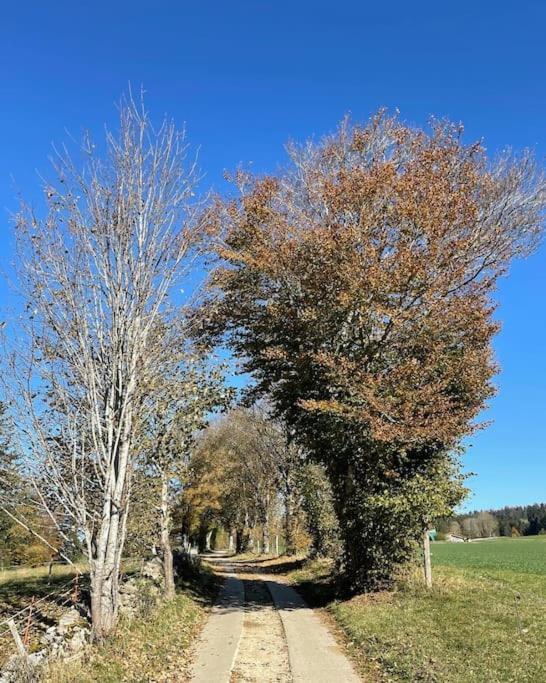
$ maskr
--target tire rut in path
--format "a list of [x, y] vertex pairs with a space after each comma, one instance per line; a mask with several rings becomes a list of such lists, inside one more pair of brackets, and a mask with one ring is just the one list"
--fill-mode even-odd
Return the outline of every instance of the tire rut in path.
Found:
[[265, 583], [257, 579], [244, 579], [245, 600], [243, 628], [231, 676], [231, 683], [289, 683], [293, 680], [290, 671], [289, 656], [283, 626], [278, 612], [274, 606], [271, 595]]

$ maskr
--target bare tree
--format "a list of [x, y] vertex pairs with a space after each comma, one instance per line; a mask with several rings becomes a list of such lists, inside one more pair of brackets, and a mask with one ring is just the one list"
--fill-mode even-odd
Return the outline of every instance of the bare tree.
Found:
[[183, 472], [189, 461], [196, 434], [207, 425], [208, 417], [213, 410], [227, 405], [231, 399], [232, 391], [224, 385], [224, 366], [205, 360], [186, 340], [183, 328], [171, 342], [174, 351], [166, 352], [165, 360], [154, 379], [145, 401], [148, 408], [148, 416], [145, 422], [145, 464], [160, 481], [159, 517], [160, 543], [165, 581], [165, 597], [170, 600], [175, 596], [175, 585], [171, 539], [173, 498], [183, 482]]
[[76, 160], [64, 149], [54, 156], [55, 182], [45, 182], [44, 191], [48, 209], [43, 219], [25, 204], [16, 222], [21, 287], [26, 301], [26, 340], [30, 345], [28, 353], [11, 356], [10, 363], [20, 407], [19, 423], [24, 434], [36, 504], [41, 505], [63, 534], [60, 518], [69, 518], [83, 538], [90, 565], [93, 634], [99, 639], [114, 631], [118, 612], [118, 579], [127, 526], [138, 426], [146, 409], [142, 396], [164, 351], [153, 332], [160, 317], [168, 325], [167, 303], [174, 287], [191, 270], [203, 251], [207, 233], [193, 198], [197, 179], [195, 162], [189, 158], [185, 138], [169, 120], [155, 130], [143, 105], [129, 97], [121, 102], [119, 133], [107, 132], [104, 157], [87, 136]]
[[478, 523], [475, 517], [467, 517], [462, 520], [461, 524], [462, 530], [465, 536], [469, 538], [475, 538], [479, 536], [479, 532]]

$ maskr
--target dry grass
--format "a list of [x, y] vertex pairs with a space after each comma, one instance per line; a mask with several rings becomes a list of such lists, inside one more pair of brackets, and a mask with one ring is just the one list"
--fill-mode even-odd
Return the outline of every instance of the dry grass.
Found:
[[[38, 627], [38, 622], [50, 626], [56, 624], [63, 611], [71, 604], [75, 588], [74, 578], [78, 575], [78, 590], [85, 589], [88, 585], [88, 566], [86, 562], [80, 562], [73, 565], [54, 564], [50, 576], [48, 566], [10, 568], [0, 573], [0, 667], [15, 651], [15, 645], [5, 622], [9, 618], [14, 617], [20, 633], [27, 636], [27, 644], [30, 652], [40, 648], [40, 639], [43, 633]], [[128, 559], [124, 563], [124, 572], [131, 573], [139, 569], [139, 560]], [[29, 608], [33, 604], [31, 620], [29, 620]]]
[[[13, 582], [19, 583], [28, 580], [37, 581], [35, 580], [47, 579], [49, 573], [49, 569], [48, 565], [41, 565], [36, 567], [30, 567], [24, 566], [7, 569], [0, 571], [0, 586]], [[54, 580], [63, 577], [71, 578], [78, 572], [81, 574], [86, 573], [88, 569], [87, 563], [76, 563], [75, 565], [61, 564], [53, 564], [51, 575]]]
[[122, 623], [116, 636], [102, 647], [92, 649], [84, 660], [80, 662], [52, 664], [44, 678], [44, 683], [97, 683], [146, 682], [151, 683], [188, 681], [189, 647], [205, 614], [203, 606], [187, 593], [179, 593], [174, 600], [164, 605], [151, 617], [145, 620], [136, 620], [131, 623]]

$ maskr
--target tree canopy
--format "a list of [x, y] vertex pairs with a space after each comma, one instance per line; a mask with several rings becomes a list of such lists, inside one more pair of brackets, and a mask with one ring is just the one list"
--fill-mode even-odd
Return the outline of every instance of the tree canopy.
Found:
[[[224, 232], [217, 253], [220, 261], [211, 279], [209, 306], [203, 320], [203, 336], [215, 340], [224, 336], [254, 380], [253, 396], [267, 396], [299, 441], [326, 467], [331, 478], [345, 540], [345, 565], [354, 585], [375, 585], [392, 577], [392, 565], [406, 558], [418, 526], [460, 500], [462, 493], [454, 451], [462, 438], [477, 429], [476, 418], [494, 392], [491, 380], [496, 371], [490, 343], [499, 325], [493, 320], [495, 284], [514, 257], [531, 253], [540, 236], [545, 198], [545, 181], [529, 153], [517, 158], [508, 153], [491, 163], [480, 144], [464, 144], [461, 127], [434, 121], [429, 132], [410, 127], [381, 112], [363, 126], [343, 122], [335, 134], [317, 143], [289, 147], [290, 164], [276, 176], [256, 177], [242, 171], [234, 178], [241, 196], [232, 200], [218, 199], [208, 216], [211, 226]], [[443, 496], [425, 497], [416, 493], [422, 482], [449, 481]]]

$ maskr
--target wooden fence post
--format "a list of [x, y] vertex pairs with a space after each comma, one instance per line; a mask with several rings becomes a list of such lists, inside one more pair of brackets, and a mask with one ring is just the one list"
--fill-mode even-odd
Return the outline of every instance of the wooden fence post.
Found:
[[15, 643], [18, 653], [20, 657], [23, 661], [23, 665], [27, 673], [30, 673], [31, 667], [29, 658], [27, 650], [20, 636], [15, 623], [14, 619], [10, 619], [7, 623], [8, 626]]
[[431, 563], [430, 542], [430, 538], [428, 526], [425, 529], [423, 536], [423, 548], [424, 562], [423, 566], [424, 568], [424, 575], [425, 581], [427, 588], [432, 588], [432, 574]]

